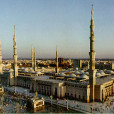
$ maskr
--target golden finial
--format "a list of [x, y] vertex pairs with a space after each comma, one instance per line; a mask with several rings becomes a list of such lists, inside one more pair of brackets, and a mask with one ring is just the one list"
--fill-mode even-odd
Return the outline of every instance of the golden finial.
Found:
[[35, 52], [35, 47], [34, 49], [34, 54]]
[[56, 44], [56, 50], [57, 52], [57, 48], [58, 48]]
[[14, 35], [15, 33], [15, 24], [14, 26]]
[[93, 20], [93, 4], [90, 6], [92, 6], [91, 17]]

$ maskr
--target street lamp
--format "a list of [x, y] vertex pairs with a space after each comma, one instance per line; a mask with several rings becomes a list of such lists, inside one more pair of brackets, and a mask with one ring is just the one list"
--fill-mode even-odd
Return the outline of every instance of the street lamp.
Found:
[[15, 93], [14, 93], [16, 96], [16, 86], [13, 88], [15, 89]]
[[36, 92], [36, 98], [37, 96], [37, 90]]
[[51, 106], [52, 104], [52, 95], [50, 96], [51, 100]]
[[68, 110], [68, 96], [66, 101], [67, 107], [67, 112]]
[[27, 91], [25, 87], [25, 98], [26, 96], [26, 91]]

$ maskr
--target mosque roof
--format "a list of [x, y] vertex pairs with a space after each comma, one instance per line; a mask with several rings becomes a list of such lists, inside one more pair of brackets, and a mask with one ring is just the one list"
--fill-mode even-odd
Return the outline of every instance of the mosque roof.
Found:
[[60, 74], [59, 72], [59, 76], [65, 76], [65, 74], [61, 72]]
[[49, 82], [56, 83], [64, 83], [64, 81], [52, 79], [39, 78], [37, 78], [33, 79], [36, 80]]
[[80, 78], [89, 79], [89, 77], [87, 75], [83, 74], [80, 76]]
[[76, 74], [76, 75], [81, 73], [79, 71], [75, 71], [74, 74]]
[[110, 74], [114, 74], [114, 71], [110, 70], [108, 70], [107, 73]]
[[68, 76], [72, 77], [76, 77], [76, 75], [75, 74], [71, 74]]
[[101, 77], [97, 78], [96, 79], [96, 84], [101, 85], [104, 83], [108, 82], [112, 80], [113, 80], [114, 76], [114, 75], [108, 75], [106, 76]]

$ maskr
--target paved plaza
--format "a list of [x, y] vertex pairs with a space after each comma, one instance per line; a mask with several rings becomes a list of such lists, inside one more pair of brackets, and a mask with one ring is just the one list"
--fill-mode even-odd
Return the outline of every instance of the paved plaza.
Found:
[[[79, 101], [73, 100], [68, 100], [68, 108], [73, 110], [85, 113], [92, 113], [90, 112], [97, 113], [114, 113], [114, 97], [112, 96], [106, 99], [108, 100], [103, 103], [98, 102], [90, 103], [84, 103]], [[59, 99], [57, 100], [53, 98], [52, 99], [52, 104], [58, 105], [66, 108], [67, 106], [67, 101], [66, 99], [62, 100], [64, 99]], [[16, 86], [16, 90], [17, 94], [23, 96], [22, 98], [21, 96], [22, 101], [24, 102], [23, 100], [25, 92], [25, 88], [17, 87]], [[51, 104], [51, 98], [49, 96], [45, 96], [40, 94], [37, 94], [37, 96], [43, 97], [44, 98], [46, 102], [50, 102]], [[32, 96], [36, 96], [36, 95], [36, 93], [30, 93], [28, 88], [27, 90], [26, 88], [26, 94], [28, 97]], [[7, 89], [9, 91], [13, 93], [14, 93], [14, 87], [5, 87], [5, 91]], [[15, 105], [18, 106], [18, 104]]]

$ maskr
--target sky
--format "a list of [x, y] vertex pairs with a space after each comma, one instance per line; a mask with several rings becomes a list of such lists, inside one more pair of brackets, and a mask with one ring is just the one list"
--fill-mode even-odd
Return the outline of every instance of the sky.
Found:
[[18, 58], [31, 58], [31, 47], [35, 47], [37, 58], [55, 58], [56, 54], [56, 44], [58, 47], [58, 56], [66, 58], [89, 58], [89, 51], [90, 43], [89, 39], [90, 35], [90, 30], [91, 8], [91, 4], [93, 4], [94, 13], [95, 35], [95, 44], [96, 58], [114, 58], [114, 21], [114, 0], [0, 0], [0, 38], [2, 46], [2, 54], [3, 58], [13, 58], [13, 42], [14, 26], [15, 24], [16, 32], [17, 48]]

